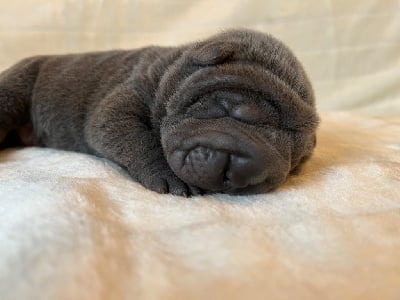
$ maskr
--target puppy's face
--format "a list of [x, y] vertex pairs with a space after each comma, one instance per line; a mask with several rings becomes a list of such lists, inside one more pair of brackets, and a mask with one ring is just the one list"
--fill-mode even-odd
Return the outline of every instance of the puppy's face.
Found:
[[161, 123], [161, 134], [164, 153], [171, 168], [179, 178], [190, 184], [211, 192], [242, 193], [264, 192], [274, 188], [284, 181], [289, 173], [303, 161], [310, 156], [315, 145], [315, 131], [318, 121], [315, 109], [312, 89], [301, 66], [291, 52], [277, 40], [265, 35], [249, 31], [233, 31], [219, 35], [201, 43], [189, 47], [163, 78], [159, 96], [167, 98], [166, 116]]

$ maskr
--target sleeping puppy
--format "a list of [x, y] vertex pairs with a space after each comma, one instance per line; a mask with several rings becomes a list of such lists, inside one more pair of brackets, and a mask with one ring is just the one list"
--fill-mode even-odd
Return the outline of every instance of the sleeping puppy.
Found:
[[178, 47], [149, 47], [136, 50], [125, 50], [55, 56], [39, 56], [27, 58], [0, 74], [0, 144], [7, 145], [43, 146], [87, 153], [107, 158], [125, 168], [134, 179], [155, 192], [188, 196], [206, 192], [220, 192], [232, 194], [242, 194], [266, 192], [278, 186], [310, 156], [316, 143], [315, 133], [318, 122], [312, 87], [301, 65], [289, 49], [270, 35], [248, 30], [230, 30], [202, 41]]

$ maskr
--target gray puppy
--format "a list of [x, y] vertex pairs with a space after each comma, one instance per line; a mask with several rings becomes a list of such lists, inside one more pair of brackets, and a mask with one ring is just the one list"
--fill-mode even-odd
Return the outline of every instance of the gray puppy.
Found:
[[15, 144], [43, 146], [88, 153], [107, 158], [125, 168], [133, 178], [149, 189], [159, 192], [186, 196], [203, 192], [223, 192], [233, 194], [242, 194], [268, 191], [278, 186], [311, 155], [316, 142], [315, 133], [318, 122], [311, 85], [301, 65], [290, 50], [279, 41], [269, 35], [249, 30], [230, 30], [200, 42], [177, 47], [150, 47], [127, 51], [123, 50], [71, 55], [39, 56], [27, 58], [0, 74], [0, 142], [4, 147]]

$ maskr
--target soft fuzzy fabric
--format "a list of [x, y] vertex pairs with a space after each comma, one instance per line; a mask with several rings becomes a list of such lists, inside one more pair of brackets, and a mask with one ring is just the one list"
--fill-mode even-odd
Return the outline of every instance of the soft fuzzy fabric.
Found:
[[82, 154], [36, 148], [0, 151], [0, 299], [267, 299], [389, 299], [399, 299], [400, 293], [400, 118], [368, 118], [345, 113], [323, 114], [316, 151], [299, 176], [294, 176], [274, 193], [254, 196], [237, 196], [217, 195], [187, 199], [170, 195], [161, 196], [144, 188], [103, 160]]

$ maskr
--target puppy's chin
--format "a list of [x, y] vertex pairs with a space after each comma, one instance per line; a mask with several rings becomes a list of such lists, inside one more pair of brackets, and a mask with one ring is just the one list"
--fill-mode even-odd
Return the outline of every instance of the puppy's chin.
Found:
[[163, 147], [168, 163], [177, 176], [187, 183], [201, 188], [207, 191], [229, 193], [233, 194], [242, 193], [250, 193], [257, 187], [262, 186], [264, 192], [270, 190], [284, 181], [289, 171], [289, 163], [274, 146], [267, 141], [264, 137], [228, 118], [220, 118], [207, 120], [187, 119], [177, 125], [163, 125], [161, 134]]

